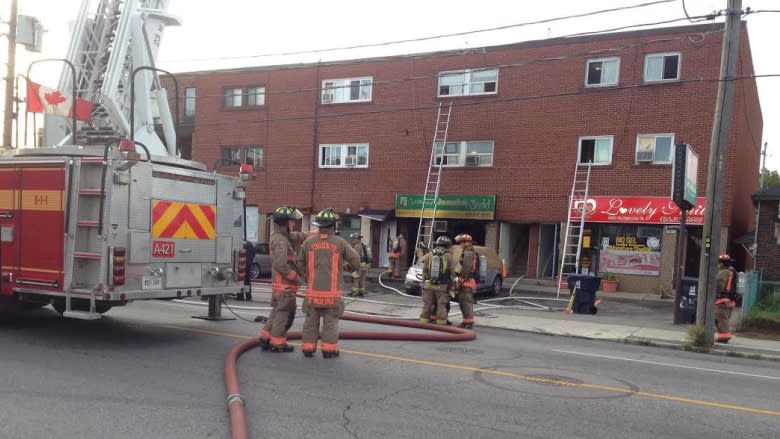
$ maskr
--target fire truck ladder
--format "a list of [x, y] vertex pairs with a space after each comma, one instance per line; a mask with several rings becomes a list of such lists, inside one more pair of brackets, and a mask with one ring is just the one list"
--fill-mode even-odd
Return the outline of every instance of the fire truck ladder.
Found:
[[[102, 250], [106, 225], [103, 224], [103, 231], [99, 230], [101, 224], [100, 217], [103, 213], [101, 208], [106, 192], [101, 180], [106, 178], [104, 169], [107, 165], [101, 157], [83, 157], [75, 161], [72, 167], [71, 192], [73, 196], [73, 208], [68, 212], [69, 220], [68, 230], [69, 236], [67, 253], [73, 255], [72, 262], [67, 262], [66, 271], [71, 276], [70, 287], [66, 288], [65, 309], [63, 316], [88, 320], [92, 320], [102, 318], [96, 309], [96, 295], [102, 293], [105, 284], [95, 284], [95, 279], [105, 279], [107, 275], [106, 256]], [[73, 297], [90, 300], [89, 311], [73, 310], [71, 304]]]
[[584, 227], [589, 191], [589, 184], [592, 162], [582, 164], [578, 162], [575, 167], [573, 183], [568, 208], [568, 216], [561, 254], [556, 298], [559, 298], [561, 290], [561, 280], [565, 274], [578, 272], [580, 260]]
[[[452, 110], [452, 102], [445, 108], [441, 102], [439, 105], [426, 182], [422, 205], [420, 211], [419, 223], [417, 233], [417, 238], [414, 250], [414, 259], [413, 263], [416, 262], [418, 245], [422, 242], [426, 243], [429, 248], [433, 248], [433, 236], [440, 186], [442, 170], [442, 166], [446, 159], [444, 154], [446, 146], [448, 131]], [[431, 215], [430, 222], [426, 224], [425, 215], [425, 208], [431, 206]]]

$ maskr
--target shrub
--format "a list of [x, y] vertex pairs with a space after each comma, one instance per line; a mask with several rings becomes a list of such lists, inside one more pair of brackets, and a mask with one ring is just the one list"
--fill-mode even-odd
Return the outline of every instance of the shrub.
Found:
[[712, 344], [708, 342], [703, 325], [687, 325], [687, 332], [689, 340], [689, 345], [694, 348], [699, 349], [708, 349]]

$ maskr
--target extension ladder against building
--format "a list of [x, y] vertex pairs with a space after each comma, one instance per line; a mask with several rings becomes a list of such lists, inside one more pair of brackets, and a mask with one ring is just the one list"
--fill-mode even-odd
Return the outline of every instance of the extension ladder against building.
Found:
[[[429, 249], [433, 247], [433, 237], [441, 178], [442, 170], [442, 166], [446, 161], [445, 153], [449, 124], [452, 112], [452, 102], [445, 108], [441, 102], [439, 105], [433, 140], [422, 205], [420, 211], [420, 215], [415, 248], [415, 263], [417, 255], [417, 249], [420, 243], [426, 243]], [[427, 207], [431, 211], [430, 221], [426, 223], [425, 213]]]
[[561, 257], [557, 287], [557, 297], [560, 297], [561, 281], [565, 275], [579, 271], [584, 225], [588, 207], [589, 185], [592, 161], [584, 164], [577, 162], [575, 168], [572, 189], [569, 199], [567, 221], [561, 252]]

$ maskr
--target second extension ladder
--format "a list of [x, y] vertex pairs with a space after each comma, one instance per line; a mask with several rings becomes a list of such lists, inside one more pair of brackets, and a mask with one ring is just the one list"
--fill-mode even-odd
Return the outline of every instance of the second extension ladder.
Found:
[[561, 285], [561, 280], [564, 275], [571, 273], [577, 273], [579, 269], [584, 226], [587, 209], [589, 193], [589, 184], [592, 162], [583, 164], [578, 161], [575, 168], [572, 190], [569, 198], [567, 223], [561, 250], [561, 260], [559, 268], [557, 287], [557, 297], [560, 297]]

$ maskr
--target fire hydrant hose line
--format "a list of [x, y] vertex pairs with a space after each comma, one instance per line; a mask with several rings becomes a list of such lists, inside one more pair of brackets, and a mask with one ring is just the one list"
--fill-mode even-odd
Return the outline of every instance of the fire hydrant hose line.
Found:
[[[477, 337], [473, 331], [456, 327], [432, 324], [409, 320], [402, 320], [372, 316], [360, 315], [347, 312], [339, 319], [359, 322], [422, 329], [435, 331], [437, 333], [419, 333], [399, 332], [395, 333], [366, 331], [346, 331], [339, 334], [339, 339], [418, 341], [466, 341], [473, 340]], [[237, 371], [237, 358], [245, 352], [258, 346], [260, 338], [254, 338], [233, 346], [226, 356], [224, 363], [224, 376], [227, 396], [226, 400], [230, 421], [232, 439], [249, 439], [244, 399], [241, 395]], [[288, 340], [297, 340], [301, 338], [302, 333], [298, 331], [290, 331], [287, 335]]]

